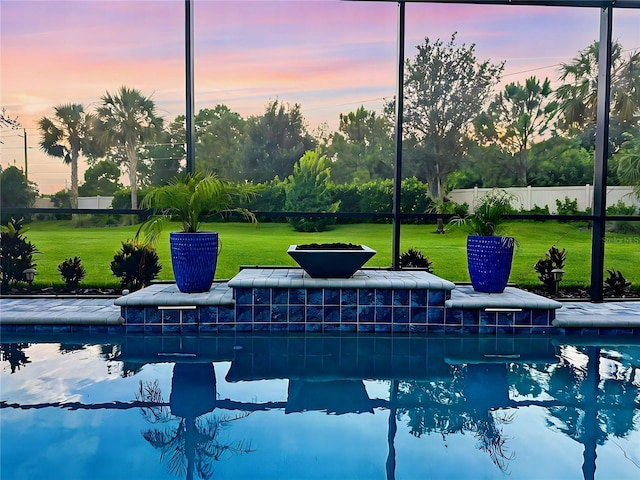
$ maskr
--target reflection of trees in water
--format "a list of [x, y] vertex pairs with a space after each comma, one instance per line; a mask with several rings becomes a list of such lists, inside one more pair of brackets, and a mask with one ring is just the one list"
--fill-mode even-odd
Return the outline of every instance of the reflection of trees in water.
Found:
[[[478, 448], [488, 454], [492, 461], [501, 471], [506, 472], [508, 468], [508, 462], [515, 457], [515, 453], [508, 451], [507, 442], [509, 438], [503, 432], [502, 426], [513, 421], [514, 413], [493, 409], [503, 403], [503, 399], [498, 399], [498, 403], [492, 407], [491, 403], [496, 400], [495, 395], [491, 395], [492, 389], [484, 390], [471, 401], [475, 394], [469, 392], [469, 385], [473, 383], [469, 378], [469, 367], [453, 366], [451, 370], [451, 379], [421, 382], [417, 381], [406, 381], [399, 384], [398, 403], [402, 405], [415, 405], [415, 407], [403, 407], [398, 409], [398, 417], [406, 416], [411, 435], [419, 437], [424, 434], [439, 433], [444, 437], [449, 434], [472, 432], [478, 440]], [[498, 365], [499, 368], [505, 369], [505, 365]], [[503, 393], [492, 390], [499, 396]]]
[[548, 393], [562, 404], [548, 409], [551, 415], [548, 424], [581, 443], [604, 444], [609, 436], [626, 437], [640, 422], [640, 411], [631, 407], [637, 400], [639, 393], [636, 377], [639, 370], [633, 363], [638, 361], [631, 356], [615, 353], [601, 352], [599, 348], [591, 347], [578, 348], [572, 347], [561, 347], [558, 363], [551, 368]]
[[[212, 374], [212, 378], [201, 378], [201, 384], [197, 384], [203, 365], [185, 365], [175, 364], [171, 398], [168, 406], [164, 405], [141, 408], [142, 414], [147, 421], [153, 424], [168, 424], [165, 428], [148, 429], [142, 433], [143, 437], [155, 448], [161, 452], [161, 462], [167, 461], [167, 468], [172, 474], [189, 480], [194, 478], [194, 472], [202, 479], [211, 479], [214, 473], [213, 462], [223, 460], [239, 454], [252, 452], [250, 443], [242, 440], [229, 443], [220, 440], [221, 432], [234, 421], [247, 417], [250, 412], [242, 412], [236, 415], [216, 414], [209, 413], [215, 408], [215, 378], [212, 365], [208, 364]], [[139, 390], [136, 394], [136, 400], [157, 404], [165, 404], [158, 381], [150, 382], [140, 382]], [[192, 375], [186, 382], [176, 380], [180, 372]], [[190, 372], [190, 367], [200, 369], [200, 372]]]
[[28, 343], [13, 343], [11, 344], [0, 344], [0, 360], [9, 362], [12, 374], [19, 370], [22, 367], [31, 362], [23, 351], [31, 345]]

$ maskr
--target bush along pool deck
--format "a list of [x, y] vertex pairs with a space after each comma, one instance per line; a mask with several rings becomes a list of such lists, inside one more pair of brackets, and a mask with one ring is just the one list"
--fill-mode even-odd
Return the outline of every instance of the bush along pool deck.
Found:
[[454, 284], [424, 271], [414, 270], [360, 269], [350, 278], [312, 278], [298, 268], [243, 268], [231, 281], [215, 282], [208, 292], [187, 294], [179, 291], [174, 283], [159, 283], [116, 299], [1, 299], [0, 326], [3, 332], [65, 333], [78, 332], [144, 334], [201, 334], [260, 332], [296, 333], [431, 334], [491, 335], [600, 335], [607, 334], [640, 336], [640, 304], [632, 302], [597, 304], [582, 302], [563, 303], [509, 286], [501, 294], [476, 293], [471, 286]]

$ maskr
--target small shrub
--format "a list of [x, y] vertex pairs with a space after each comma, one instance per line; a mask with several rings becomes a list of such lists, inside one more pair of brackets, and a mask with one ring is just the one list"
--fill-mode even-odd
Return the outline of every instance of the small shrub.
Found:
[[538, 274], [538, 278], [547, 288], [551, 292], [555, 291], [555, 281], [553, 275], [552, 270], [557, 269], [563, 269], [566, 258], [566, 249], [559, 250], [554, 246], [552, 246], [542, 259], [537, 261], [533, 268]]
[[158, 275], [162, 268], [159, 262], [159, 258], [154, 248], [148, 244], [133, 240], [128, 240], [122, 243], [122, 247], [114, 256], [114, 258], [110, 265], [113, 275], [120, 278], [120, 283], [122, 287], [133, 291], [149, 285]]
[[16, 220], [12, 218], [3, 226], [0, 235], [0, 255], [1, 277], [1, 291], [6, 291], [13, 285], [19, 282], [26, 281], [23, 271], [37, 266], [33, 261], [33, 255], [39, 253], [34, 245], [26, 239], [23, 235], [28, 229], [24, 224], [24, 219]]
[[[545, 215], [550, 215], [550, 211], [548, 205], [546, 205], [543, 207], [537, 206], [539, 205], [534, 205], [532, 209], [528, 210], [523, 210], [520, 212], [524, 214]], [[545, 219], [534, 219], [534, 221], [539, 221], [544, 223]]]
[[[606, 227], [607, 232], [626, 234], [636, 234], [640, 233], [640, 226], [637, 222], [621, 221], [608, 221]], [[606, 215], [626, 216], [636, 215], [636, 207], [632, 205], [628, 206], [621, 200], [614, 205], [607, 207], [606, 211]]]
[[619, 270], [608, 269], [607, 271], [609, 276], [605, 280], [605, 292], [608, 296], [617, 297], [623, 297], [628, 296], [630, 292], [631, 282], [626, 280], [626, 279]]
[[74, 228], [85, 228], [108, 227], [118, 226], [121, 221], [121, 216], [115, 215], [100, 214], [92, 215], [77, 214], [72, 216], [71, 225]]
[[58, 270], [66, 285], [70, 287], [76, 287], [84, 278], [86, 274], [86, 271], [84, 267], [81, 263], [80, 257], [74, 256], [76, 257], [66, 259], [57, 266]]
[[430, 273], [433, 273], [432, 268], [432, 262], [427, 258], [429, 257], [424, 256], [420, 250], [410, 248], [405, 252], [401, 253], [400, 258], [400, 268], [420, 268]]
[[566, 195], [564, 201], [560, 201], [559, 199], [556, 199], [557, 214], [562, 215], [573, 215], [581, 213], [578, 211], [577, 199], [572, 200]]

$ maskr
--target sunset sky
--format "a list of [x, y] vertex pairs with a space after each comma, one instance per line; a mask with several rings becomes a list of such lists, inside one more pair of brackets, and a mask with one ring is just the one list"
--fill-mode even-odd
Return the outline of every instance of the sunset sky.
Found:
[[[299, 105], [311, 131], [325, 122], [334, 131], [338, 125], [339, 114], [356, 110], [360, 106], [380, 112], [384, 101], [392, 98], [395, 91], [395, 66], [398, 4], [390, 2], [298, 1], [237, 1], [195, 0], [195, 111], [222, 103], [245, 117], [262, 113], [270, 99]], [[114, 92], [122, 85], [139, 90], [156, 102], [158, 113], [168, 121], [184, 113], [184, 0], [40, 1], [0, 0], [0, 105], [27, 130], [29, 179], [37, 183], [41, 193], [54, 193], [70, 182], [70, 168], [39, 151], [37, 121], [43, 116], [51, 116], [56, 105], [79, 102], [92, 111], [106, 92]], [[568, 62], [599, 36], [599, 10], [581, 8], [420, 4], [408, 3], [406, 9], [406, 57], [414, 57], [416, 46], [426, 38], [447, 40], [457, 31], [457, 43], [475, 44], [478, 60], [506, 61], [503, 82], [522, 81], [529, 76], [548, 77], [556, 87], [559, 63]], [[614, 11], [614, 38], [620, 41], [625, 51], [640, 49], [640, 10], [620, 9]], [[1, 130], [0, 165], [24, 167], [23, 131]], [[81, 174], [87, 168], [82, 159]]]

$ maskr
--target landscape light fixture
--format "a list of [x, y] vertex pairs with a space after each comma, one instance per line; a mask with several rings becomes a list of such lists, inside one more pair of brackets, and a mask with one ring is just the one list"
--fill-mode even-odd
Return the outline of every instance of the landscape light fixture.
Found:
[[36, 270], [33, 268], [28, 268], [23, 271], [25, 278], [29, 285], [31, 285], [33, 281], [36, 274]]
[[565, 272], [562, 268], [556, 268], [550, 271], [553, 277], [553, 279], [555, 283], [555, 291], [556, 295], [558, 294], [559, 284], [562, 279]]

